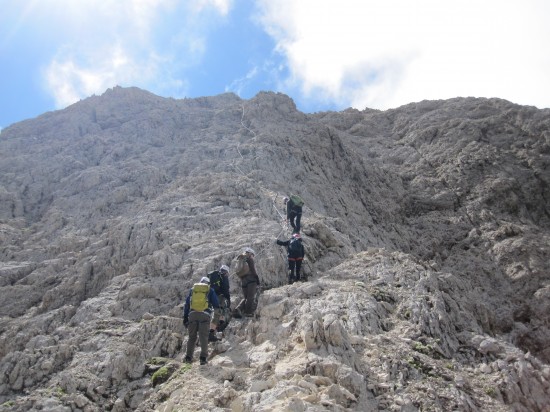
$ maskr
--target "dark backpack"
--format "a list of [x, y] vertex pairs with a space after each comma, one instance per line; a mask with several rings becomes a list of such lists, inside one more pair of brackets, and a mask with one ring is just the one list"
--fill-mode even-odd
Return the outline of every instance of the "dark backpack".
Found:
[[289, 254], [292, 257], [301, 257], [302, 252], [303, 250], [303, 246], [300, 240], [298, 239], [292, 239], [289, 244], [288, 248]]
[[223, 283], [222, 274], [218, 271], [213, 271], [207, 275], [210, 280], [210, 285], [213, 290], [219, 295], [221, 292], [222, 285]]

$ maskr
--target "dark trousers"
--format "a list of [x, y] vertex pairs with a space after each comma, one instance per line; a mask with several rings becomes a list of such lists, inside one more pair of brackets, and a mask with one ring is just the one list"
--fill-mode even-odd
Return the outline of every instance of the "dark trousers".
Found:
[[291, 283], [295, 281], [299, 281], [301, 278], [300, 274], [303, 258], [288, 258], [289, 272], [289, 283]]
[[256, 303], [255, 301], [257, 289], [257, 284], [256, 279], [252, 276], [247, 276], [242, 280], [242, 284], [243, 298], [239, 304], [236, 309], [237, 311], [244, 312], [244, 314], [253, 314], [256, 308]]
[[301, 217], [302, 213], [298, 213], [294, 211], [291, 211], [288, 217], [289, 221], [290, 224], [293, 229], [293, 233], [298, 233], [300, 232], [301, 224], [300, 226]]
[[222, 295], [217, 295], [219, 303], [219, 307], [218, 309], [214, 309], [213, 320], [212, 318], [212, 323], [217, 326], [219, 325], [220, 320], [226, 321], [225, 317], [226, 311], [227, 313], [229, 309], [227, 303], [227, 299]]
[[187, 344], [187, 348], [186, 355], [191, 359], [193, 355], [198, 334], [201, 349], [200, 356], [206, 358], [208, 355], [208, 338], [210, 326], [210, 314], [206, 312], [201, 312], [191, 311], [189, 315], [189, 323], [188, 327], [189, 337]]

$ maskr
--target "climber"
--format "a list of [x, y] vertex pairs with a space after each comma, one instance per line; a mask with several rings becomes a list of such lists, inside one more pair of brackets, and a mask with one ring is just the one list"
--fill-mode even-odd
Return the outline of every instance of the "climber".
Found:
[[[256, 306], [255, 298], [257, 289], [260, 284], [260, 280], [255, 268], [255, 264], [254, 259], [255, 253], [253, 249], [247, 247], [242, 254], [237, 257], [237, 262], [236, 273], [241, 279], [241, 283], [243, 294], [243, 298], [236, 308], [234, 310], [232, 314], [234, 318], [241, 318], [243, 315], [247, 317], [253, 317]], [[244, 268], [241, 272], [240, 268], [241, 264]]]
[[227, 327], [228, 317], [224, 317], [226, 313], [229, 313], [231, 304], [230, 295], [229, 278], [228, 280], [229, 267], [226, 265], [221, 265], [220, 269], [212, 272], [207, 275], [210, 280], [210, 284], [217, 296], [220, 308], [214, 311], [209, 339], [211, 341], [216, 341], [217, 339], [214, 333], [214, 329], [221, 332]]
[[299, 233], [293, 233], [292, 238], [286, 241], [276, 240], [277, 245], [286, 246], [287, 248], [288, 268], [289, 272], [288, 279], [288, 283], [291, 284], [295, 281], [303, 280], [300, 275], [301, 267], [302, 263], [305, 253], [304, 248], [301, 237]]
[[198, 333], [201, 348], [200, 357], [200, 364], [204, 366], [207, 362], [208, 350], [209, 327], [211, 319], [212, 308], [219, 309], [219, 303], [215, 292], [210, 286], [210, 280], [206, 277], [202, 277], [199, 283], [195, 283], [190, 290], [185, 302], [183, 320], [184, 326], [189, 330], [189, 338], [187, 344], [186, 355], [184, 361], [191, 364]]
[[290, 197], [284, 197], [283, 201], [286, 205], [286, 214], [287, 220], [293, 229], [293, 233], [299, 233], [301, 228], [300, 223], [302, 215], [302, 207], [304, 203], [302, 199], [297, 195], [290, 195]]

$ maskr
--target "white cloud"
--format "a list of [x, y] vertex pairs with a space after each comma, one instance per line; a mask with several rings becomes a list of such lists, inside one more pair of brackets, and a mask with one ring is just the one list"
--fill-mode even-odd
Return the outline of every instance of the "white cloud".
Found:
[[211, 7], [218, 11], [223, 16], [227, 15], [230, 9], [232, 4], [232, 0], [196, 0], [193, 2], [191, 2], [194, 9], [200, 11], [206, 8], [210, 8]]
[[55, 99], [56, 107], [65, 107], [85, 97], [102, 92], [115, 85], [154, 84], [161, 90], [183, 90], [187, 85], [184, 80], [173, 78], [165, 68], [170, 66], [163, 57], [151, 54], [139, 61], [129, 54], [119, 45], [113, 45], [110, 49], [103, 49], [95, 55], [86, 56], [88, 60], [79, 62], [71, 52], [68, 56], [61, 56], [53, 60], [46, 70], [45, 77], [49, 88], [53, 93]]
[[240, 96], [243, 90], [249, 83], [253, 79], [257, 76], [259, 71], [258, 67], [254, 66], [253, 68], [248, 71], [244, 77], [236, 79], [228, 86], [225, 87], [225, 92], [232, 92]]
[[[284, 85], [279, 85], [280, 80], [285, 69], [285, 66], [278, 63], [277, 59], [264, 56], [264, 60], [257, 64], [252, 64], [247, 73], [243, 76], [235, 79], [228, 84], [225, 88], [225, 92], [232, 92], [242, 97], [252, 91], [254, 94], [260, 91], [273, 90], [273, 88], [268, 89], [266, 85], [276, 85], [274, 90], [278, 91], [284, 89]], [[261, 89], [258, 89], [258, 84]]]
[[277, 42], [278, 50], [286, 56], [291, 74], [286, 86], [299, 88], [305, 98], [337, 102], [343, 106], [350, 105], [361, 109], [367, 107], [383, 109], [425, 99], [449, 98], [459, 96], [501, 97], [519, 103], [550, 107], [550, 61], [547, 42], [550, 37], [550, 25], [546, 24], [550, 13], [550, 4], [541, 0], [500, 0], [445, 2], [434, 0], [390, 0], [385, 2], [365, 0], [344, 0], [320, 2], [311, 0], [260, 0], [262, 25]]
[[208, 30], [208, 23], [200, 19], [201, 13], [226, 15], [231, 5], [231, 0], [198, 0], [182, 2], [175, 0], [106, 0], [99, 2], [92, 0], [52, 0], [48, 13], [52, 21], [62, 26], [66, 34], [66, 42], [44, 70], [47, 90], [53, 95], [59, 109], [92, 94], [98, 94], [115, 85], [133, 85], [146, 88], [160, 94], [184, 95], [188, 84], [177, 72], [181, 68], [192, 66], [206, 50], [204, 33]]
[[[550, 13], [550, 4], [543, 0], [497, 0], [448, 2], [437, 0], [389, 0], [384, 2], [368, 0], [329, 0], [321, 2], [310, 0], [257, 0], [261, 24], [276, 42], [278, 52], [285, 56], [288, 70], [257, 66], [261, 73], [273, 71], [269, 76], [272, 81], [285, 73], [279, 90], [306, 100], [345, 107], [390, 108], [414, 101], [462, 96], [502, 97], [518, 103], [550, 107], [550, 56], [546, 43], [550, 36], [550, 26], [546, 21]], [[55, 98], [59, 109], [91, 94], [98, 94], [115, 85], [135, 85], [162, 95], [180, 97], [187, 94], [188, 82], [182, 73], [196, 68], [209, 48], [209, 32], [216, 23], [230, 18], [234, 0], [103, 0], [50, 0], [47, 6], [43, 2], [30, 1], [36, 21], [51, 21], [64, 33], [65, 43], [45, 69], [46, 87]], [[253, 83], [263, 75], [250, 68], [248, 73], [232, 82], [229, 89], [238, 91]]]
[[78, 63], [74, 59], [72, 55], [60, 57], [52, 61], [46, 71], [45, 76], [49, 88], [54, 92], [54, 96], [56, 107], [64, 107], [73, 103], [86, 96], [103, 91], [107, 88], [112, 86], [113, 82], [120, 81], [133, 77], [132, 73], [135, 69], [135, 66], [128, 56], [124, 54], [123, 50], [115, 46], [111, 50], [102, 52], [100, 58], [89, 64]]

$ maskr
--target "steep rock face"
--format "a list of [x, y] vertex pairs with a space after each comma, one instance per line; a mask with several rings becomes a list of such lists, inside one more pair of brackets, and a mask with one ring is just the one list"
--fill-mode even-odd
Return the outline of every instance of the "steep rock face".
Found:
[[[268, 92], [245, 101], [232, 94], [196, 99], [167, 100], [138, 89], [116, 88], [67, 108], [5, 128], [0, 135], [0, 403], [12, 410], [269, 410], [545, 410], [550, 402], [550, 251], [550, 111], [514, 105], [499, 99], [458, 99], [422, 102], [383, 112], [371, 110], [302, 114], [286, 95]], [[181, 306], [189, 286], [201, 276], [223, 264], [229, 264], [244, 246], [254, 247], [262, 283], [257, 319], [232, 321], [222, 342], [211, 346], [214, 355], [207, 368], [181, 366], [181, 346], [187, 341], [181, 322]], [[282, 220], [282, 195], [296, 191], [307, 201], [302, 222], [309, 282], [286, 286], [285, 254], [274, 240], [290, 235]], [[164, 357], [171, 375], [165, 383], [151, 384], [157, 357]], [[238, 301], [239, 282], [231, 277], [233, 301]]]

